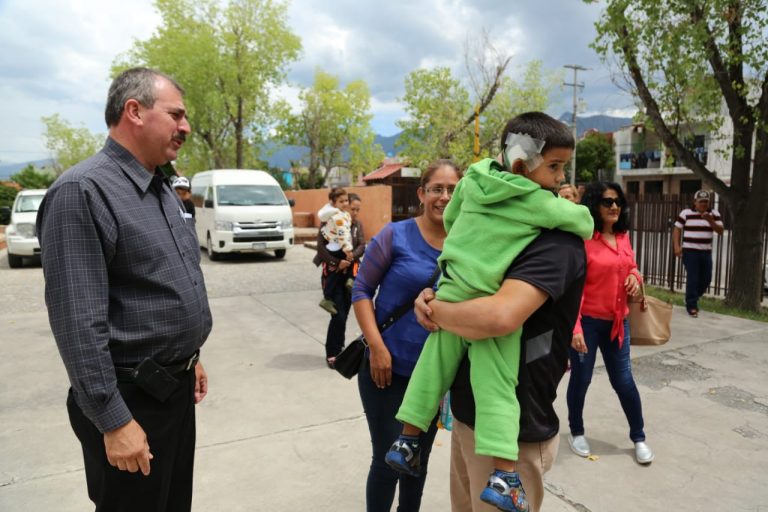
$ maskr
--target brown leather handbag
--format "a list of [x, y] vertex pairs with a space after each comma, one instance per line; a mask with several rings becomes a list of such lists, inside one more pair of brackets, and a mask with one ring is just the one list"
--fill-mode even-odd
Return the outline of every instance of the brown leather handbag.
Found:
[[645, 294], [644, 287], [641, 283], [641, 296], [637, 298], [630, 297], [628, 304], [629, 308], [630, 340], [631, 345], [663, 345], [671, 338], [671, 321], [673, 308], [671, 304]]

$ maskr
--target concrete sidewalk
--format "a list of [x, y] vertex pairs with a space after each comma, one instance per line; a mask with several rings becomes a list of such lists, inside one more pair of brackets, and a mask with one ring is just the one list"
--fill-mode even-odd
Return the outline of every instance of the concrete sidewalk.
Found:
[[[320, 289], [211, 298], [215, 327], [202, 356], [211, 381], [210, 394], [198, 409], [198, 433], [194, 511], [364, 511], [364, 489], [371, 448], [355, 381], [347, 381], [325, 367], [322, 347], [328, 316], [316, 306]], [[673, 338], [665, 347], [633, 347], [633, 368], [643, 400], [648, 441], [657, 454], [654, 463], [644, 468], [634, 462], [625, 419], [603, 369], [596, 370], [585, 411], [587, 435], [598, 460], [581, 459], [570, 452], [566, 441], [567, 413], [564, 401], [566, 378], [559, 389], [558, 412], [562, 420], [560, 452], [555, 467], [548, 475], [545, 511], [684, 511], [717, 510], [756, 511], [768, 507], [768, 389], [768, 325], [704, 312], [694, 320], [676, 307], [673, 323]], [[67, 382], [43, 309], [21, 314], [0, 314], [0, 496], [0, 511], [92, 511], [86, 492], [79, 445], [70, 428], [64, 404]], [[440, 432], [434, 448], [422, 511], [450, 511], [448, 489], [449, 433]], [[348, 334], [356, 333], [355, 321], [349, 321]]]

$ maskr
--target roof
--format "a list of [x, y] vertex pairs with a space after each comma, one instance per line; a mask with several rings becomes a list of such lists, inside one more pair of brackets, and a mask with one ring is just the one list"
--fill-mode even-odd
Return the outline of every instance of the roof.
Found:
[[380, 180], [388, 177], [394, 174], [402, 169], [406, 165], [402, 163], [392, 163], [383, 165], [377, 169], [367, 176], [363, 177], [363, 181]]

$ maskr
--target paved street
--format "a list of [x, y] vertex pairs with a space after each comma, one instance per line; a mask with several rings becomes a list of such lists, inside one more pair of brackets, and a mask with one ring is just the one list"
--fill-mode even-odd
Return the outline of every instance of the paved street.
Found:
[[[371, 448], [355, 381], [348, 382], [325, 367], [322, 345], [328, 317], [316, 304], [320, 297], [319, 271], [311, 264], [312, 250], [297, 246], [281, 261], [270, 255], [239, 257], [213, 263], [202, 256], [215, 327], [202, 354], [211, 382], [210, 394], [199, 407], [194, 511], [363, 511], [365, 478]], [[693, 320], [677, 307], [673, 321], [673, 338], [665, 347], [633, 347], [633, 368], [643, 400], [648, 440], [657, 458], [648, 468], [635, 464], [623, 414], [602, 367], [596, 371], [585, 412], [587, 434], [597, 460], [580, 459], [569, 451], [563, 428], [560, 451], [555, 467], [548, 475], [544, 511], [768, 511], [768, 387], [768, 325], [706, 313]], [[70, 512], [92, 510], [86, 492], [79, 446], [69, 426], [65, 406], [67, 378], [51, 335], [44, 306], [42, 270], [37, 266], [9, 270], [5, 251], [0, 251], [0, 474], [0, 512], [45, 511]], [[422, 511], [449, 511], [448, 486], [449, 434], [440, 432], [434, 449]], [[557, 407], [561, 418], [566, 418], [565, 379], [560, 387]], [[354, 336], [358, 327], [351, 319], [347, 333]]]

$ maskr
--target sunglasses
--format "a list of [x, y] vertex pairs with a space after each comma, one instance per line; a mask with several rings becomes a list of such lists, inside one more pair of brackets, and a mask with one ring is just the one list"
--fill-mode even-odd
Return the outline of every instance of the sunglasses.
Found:
[[618, 208], [622, 208], [624, 206], [623, 201], [617, 198], [601, 198], [599, 201], [600, 206], [602, 206], [606, 208], [610, 208], [615, 204]]

